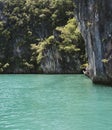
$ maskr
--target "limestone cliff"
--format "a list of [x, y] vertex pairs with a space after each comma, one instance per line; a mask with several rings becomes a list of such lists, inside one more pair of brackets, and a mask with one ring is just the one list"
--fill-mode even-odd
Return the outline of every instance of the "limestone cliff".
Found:
[[74, 0], [75, 4], [76, 4], [75, 13], [77, 18], [79, 22], [80, 29], [85, 40], [88, 59], [89, 64], [88, 68], [89, 72], [89, 75], [93, 81], [93, 82], [98, 83], [112, 84], [112, 1], [110, 0]]
[[32, 59], [37, 62], [37, 63], [40, 68], [40, 72], [45, 73], [81, 73], [81, 65], [85, 63], [85, 49], [84, 41], [77, 27], [77, 24], [75, 18], [68, 20], [67, 24], [63, 27], [57, 27], [54, 31], [53, 35], [52, 35], [38, 44], [32, 44], [32, 48], [33, 52]]
[[47, 48], [43, 50], [43, 56], [44, 56], [40, 63], [40, 67], [43, 73], [59, 73], [63, 74], [66, 73], [68, 74], [73, 73], [77, 74], [75, 73], [81, 73], [81, 67], [80, 69], [81, 64], [81, 60], [79, 59], [80, 55], [80, 54], [76, 52], [77, 53], [71, 53], [67, 52], [69, 53], [62, 51], [64, 52], [59, 51], [59, 50], [58, 46], [54, 44], [54, 46], [52, 43], [51, 45], [49, 45], [46, 47]]
[[[80, 65], [83, 64], [84, 54], [84, 42], [79, 32], [76, 28], [77, 25], [75, 20], [73, 25], [72, 23], [74, 15], [73, 11], [74, 7], [72, 0], [37, 0], [32, 0], [18, 0], [0, 0], [0, 73], [80, 73], [81, 71]], [[51, 41], [50, 36], [53, 35], [54, 30], [58, 27], [63, 30], [64, 25], [65, 26], [64, 30], [60, 36], [61, 37], [61, 41], [55, 38], [53, 42]], [[68, 20], [72, 19], [71, 23], [69, 20], [68, 26], [66, 25]], [[32, 51], [31, 46], [35, 46], [36, 45]], [[48, 39], [48, 43], [47, 45], [46, 39]], [[50, 47], [48, 46], [50, 42]]]

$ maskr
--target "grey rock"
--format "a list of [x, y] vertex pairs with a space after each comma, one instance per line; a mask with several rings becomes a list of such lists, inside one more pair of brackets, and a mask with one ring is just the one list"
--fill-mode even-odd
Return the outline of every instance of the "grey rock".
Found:
[[110, 0], [74, 0], [74, 1], [76, 5], [75, 11], [76, 17], [79, 22], [79, 26], [83, 36], [85, 40], [87, 54], [88, 58], [89, 66], [89, 75], [93, 82], [98, 83], [108, 84], [112, 84], [112, 13], [112, 1]]

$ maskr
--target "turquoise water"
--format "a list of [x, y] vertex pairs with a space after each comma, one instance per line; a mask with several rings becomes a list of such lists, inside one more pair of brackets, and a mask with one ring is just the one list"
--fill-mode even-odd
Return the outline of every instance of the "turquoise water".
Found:
[[90, 80], [86, 77], [82, 75], [0, 75], [0, 130], [112, 130], [112, 88], [110, 87], [101, 86], [93, 85]]

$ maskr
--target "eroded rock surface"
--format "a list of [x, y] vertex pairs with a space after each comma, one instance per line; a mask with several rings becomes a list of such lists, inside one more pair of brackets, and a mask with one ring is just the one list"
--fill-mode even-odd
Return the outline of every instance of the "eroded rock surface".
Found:
[[75, 4], [76, 2], [76, 6], [75, 10], [76, 16], [79, 22], [80, 29], [85, 40], [86, 45], [86, 49], [88, 58], [89, 66], [89, 75], [93, 81], [93, 82], [98, 83], [112, 84], [112, 1], [110, 0], [74, 0]]

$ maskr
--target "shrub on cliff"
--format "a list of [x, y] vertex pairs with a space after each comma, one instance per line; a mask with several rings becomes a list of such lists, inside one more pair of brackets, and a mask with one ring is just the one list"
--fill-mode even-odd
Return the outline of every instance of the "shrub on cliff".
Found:
[[[68, 41], [73, 41], [74, 37], [76, 37], [75, 40], [81, 35], [74, 35], [74, 31], [77, 31], [72, 28], [73, 25], [69, 24], [70, 20], [66, 28], [66, 26], [65, 26], [67, 22], [68, 20], [73, 18], [74, 16], [74, 10], [73, 12], [74, 6], [72, 0], [4, 0], [0, 0], [0, 9], [1, 13], [0, 22], [0, 62], [7, 63], [11, 64], [10, 65], [7, 70], [9, 70], [6, 72], [14, 72], [16, 68], [21, 68], [16, 70], [21, 70], [21, 72], [25, 70], [24, 67], [27, 68], [27, 72], [36, 72], [39, 67], [37, 63], [38, 63], [43, 59], [42, 48], [43, 48], [48, 45], [45, 43], [50, 44], [54, 42], [54, 44], [58, 43], [60, 44], [59, 40], [54, 40], [56, 36], [51, 36], [56, 28], [58, 32], [58, 28], [62, 27], [61, 33], [59, 36], [63, 44], [62, 45], [58, 45], [58, 48], [61, 52], [63, 48], [66, 52], [70, 52], [72, 50], [76, 50], [76, 48], [80, 48], [76, 45], [77, 46], [73, 45]], [[31, 50], [30, 46], [31, 47], [32, 43], [36, 44], [37, 47], [38, 45], [38, 52], [35, 51], [35, 49]], [[24, 64], [23, 60], [24, 60], [29, 64]], [[75, 28], [77, 26], [76, 22], [75, 24]], [[39, 55], [40, 56], [37, 56], [37, 52]], [[65, 27], [63, 28], [64, 25]]]
[[[60, 71], [62, 68], [66, 68], [66, 70], [61, 71], [63, 72], [67, 72], [71, 65], [71, 71], [69, 71], [70, 73], [79, 72], [79, 70], [80, 69], [77, 69], [80, 65], [84, 63], [85, 62], [85, 58], [84, 43], [83, 39], [78, 29], [78, 26], [76, 21], [73, 17], [71, 20], [70, 18], [65, 26], [57, 27], [54, 32], [54, 35], [52, 35], [39, 43], [40, 44], [32, 44], [32, 49], [34, 53], [32, 54], [36, 57], [34, 58], [38, 65], [39, 64], [40, 64], [43, 71], [43, 66], [49, 66], [47, 62], [50, 62], [50, 66], [52, 64], [56, 64], [55, 61], [59, 61], [57, 62], [61, 65], [58, 65], [58, 67], [62, 66], [61, 67]], [[47, 57], [52, 57], [51, 59]], [[68, 66], [68, 70], [67, 71], [67, 66]], [[55, 52], [56, 54], [52, 53]], [[78, 63], [79, 65], [76, 64]], [[56, 71], [55, 69], [54, 72]], [[65, 65], [66, 67], [64, 67]], [[76, 65], [77, 67], [75, 67]], [[68, 59], [70, 60], [67, 60]]]

